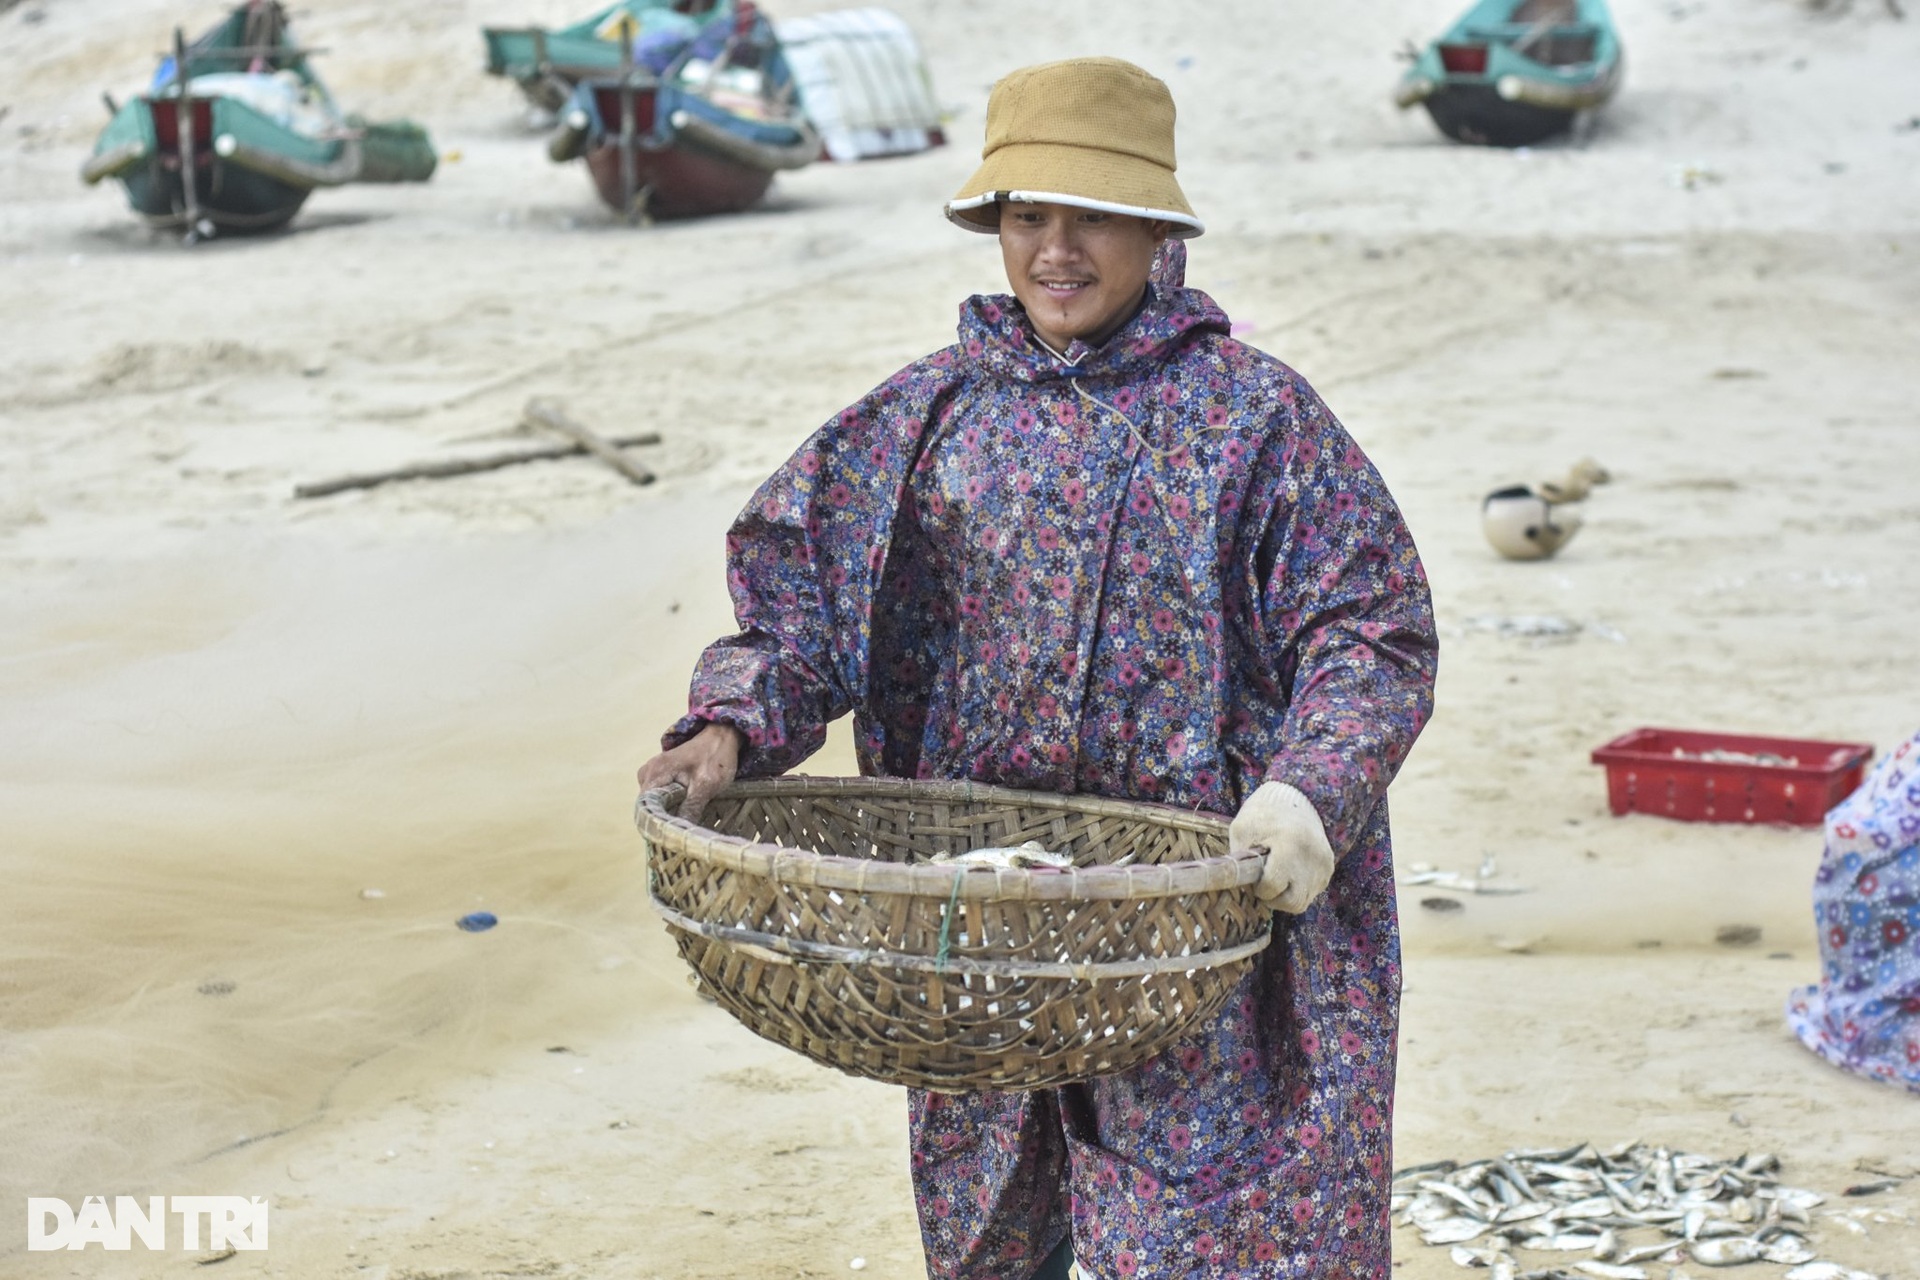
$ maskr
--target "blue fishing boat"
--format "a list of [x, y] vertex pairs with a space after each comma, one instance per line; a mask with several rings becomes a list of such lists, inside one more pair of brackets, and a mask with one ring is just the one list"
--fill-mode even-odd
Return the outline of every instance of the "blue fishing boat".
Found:
[[1402, 109], [1423, 104], [1438, 128], [1449, 137], [1467, 143], [1513, 147], [1533, 144], [1567, 130], [1579, 114], [1600, 108], [1615, 94], [1623, 77], [1623, 52], [1605, 0], [1479, 0], [1447, 33], [1418, 53], [1396, 90], [1396, 102]]

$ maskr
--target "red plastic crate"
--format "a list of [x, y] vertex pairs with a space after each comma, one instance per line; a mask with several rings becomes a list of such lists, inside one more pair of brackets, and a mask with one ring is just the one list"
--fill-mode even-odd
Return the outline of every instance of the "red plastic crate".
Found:
[[[1616, 816], [1636, 811], [1680, 820], [1813, 825], [1860, 784], [1873, 751], [1871, 745], [1641, 727], [1594, 750], [1591, 761], [1606, 767], [1610, 807]], [[1755, 760], [1714, 760], [1700, 757], [1715, 752], [1779, 756], [1785, 763]]]

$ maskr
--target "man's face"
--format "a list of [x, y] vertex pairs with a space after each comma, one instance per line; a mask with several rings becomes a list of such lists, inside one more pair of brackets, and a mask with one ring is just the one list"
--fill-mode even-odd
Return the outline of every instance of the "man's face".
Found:
[[1168, 229], [1165, 223], [1060, 204], [1003, 202], [1000, 211], [999, 237], [1008, 281], [1042, 341], [1062, 351], [1076, 338], [1096, 347], [1129, 318], [1142, 296], [1157, 247]]

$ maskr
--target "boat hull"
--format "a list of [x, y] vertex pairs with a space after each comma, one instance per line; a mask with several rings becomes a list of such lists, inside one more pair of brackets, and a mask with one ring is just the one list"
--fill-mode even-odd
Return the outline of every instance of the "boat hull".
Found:
[[[698, 152], [680, 144], [657, 150], [634, 147], [635, 190], [644, 197], [640, 202], [648, 216], [660, 219], [675, 219], [742, 211], [761, 201], [771, 186], [773, 173]], [[617, 139], [589, 149], [585, 157], [594, 184], [603, 201], [617, 212], [624, 212], [623, 179], [619, 145]]]
[[602, 199], [617, 212], [627, 212], [626, 192], [635, 194], [634, 211], [653, 218], [672, 219], [741, 211], [763, 198], [779, 170], [800, 168], [820, 158], [820, 137], [803, 121], [766, 121], [737, 116], [685, 91], [649, 80], [631, 87], [630, 176], [623, 170], [622, 89], [618, 84], [592, 80], [578, 87], [570, 110], [548, 148], [556, 162], [583, 156]]
[[1533, 145], [1568, 131], [1576, 116], [1576, 111], [1550, 108], [1502, 97], [1492, 84], [1456, 84], [1439, 86], [1425, 97], [1423, 104], [1436, 127], [1449, 138], [1470, 144], [1515, 147]]
[[[228, 235], [276, 231], [289, 223], [300, 210], [311, 193], [311, 188], [294, 186], [205, 155], [196, 167], [195, 178], [199, 219]], [[157, 157], [119, 176], [131, 208], [156, 229], [187, 230], [185, 190], [178, 161], [168, 164]]]

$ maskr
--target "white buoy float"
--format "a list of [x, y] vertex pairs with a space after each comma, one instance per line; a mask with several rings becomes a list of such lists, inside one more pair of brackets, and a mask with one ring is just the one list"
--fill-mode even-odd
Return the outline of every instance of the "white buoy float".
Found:
[[1513, 485], [1494, 490], [1482, 502], [1482, 528], [1489, 544], [1501, 555], [1514, 560], [1541, 560], [1555, 555], [1582, 526], [1582, 512], [1577, 504], [1588, 496], [1594, 486], [1608, 482], [1610, 473], [1590, 457], [1575, 464], [1562, 479], [1530, 485]]

